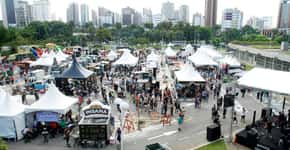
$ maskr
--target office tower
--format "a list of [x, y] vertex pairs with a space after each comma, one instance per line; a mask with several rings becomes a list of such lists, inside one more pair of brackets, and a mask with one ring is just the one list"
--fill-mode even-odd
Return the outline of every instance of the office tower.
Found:
[[89, 22], [89, 8], [87, 4], [81, 4], [80, 7], [80, 22], [81, 26], [82, 26]]
[[272, 27], [272, 17], [266, 16], [260, 18], [258, 17], [252, 17], [247, 21], [247, 25], [249, 25], [255, 29], [260, 30], [267, 29], [271, 29]]
[[174, 4], [170, 2], [166, 2], [162, 4], [161, 13], [162, 17], [162, 21], [168, 21], [174, 19], [174, 12], [175, 14], [174, 8]]
[[16, 19], [16, 23], [18, 27], [23, 27], [27, 25], [31, 22], [31, 6], [27, 3], [29, 2], [25, 1], [19, 0], [20, 1], [15, 1], [15, 11]]
[[210, 27], [214, 26], [215, 24], [216, 26], [217, 12], [217, 0], [205, 0], [205, 26]]
[[92, 18], [92, 22], [95, 27], [98, 25], [98, 21], [97, 12], [94, 10], [91, 11]]
[[16, 25], [16, 24], [15, 5], [14, 7], [15, 3], [15, 0], [2, 0], [1, 3], [2, 7], [3, 25], [7, 28], [11, 26], [15, 27]]
[[195, 13], [194, 15], [193, 13], [193, 17], [192, 24], [194, 26], [204, 26], [204, 16], [203, 16], [199, 13]]
[[104, 24], [108, 25], [112, 25], [113, 23], [114, 16], [113, 12], [112, 12], [109, 10], [103, 7], [99, 7], [98, 10], [99, 20], [99, 24], [97, 25], [102, 26], [106, 25]]
[[114, 17], [113, 18], [113, 24], [120, 23], [122, 23], [121, 15], [118, 13], [113, 13]]
[[189, 6], [187, 5], [181, 5], [179, 9], [179, 21], [180, 21], [188, 23], [189, 21]]
[[152, 18], [153, 20], [152, 16], [152, 12], [151, 9], [143, 8], [142, 21], [143, 24], [148, 23], [152, 23], [153, 22]]
[[49, 21], [50, 19], [50, 4], [49, 0], [37, 0], [33, 2], [32, 7], [32, 20], [35, 21]]
[[79, 7], [77, 3], [71, 3], [67, 9], [67, 22], [73, 22], [74, 24], [74, 25], [78, 26], [79, 24]]
[[281, 29], [285, 29], [290, 27], [290, 16], [289, 12], [290, 12], [289, 8], [290, 4], [289, 5], [288, 0], [281, 0], [280, 4], [278, 17], [278, 21], [277, 24], [278, 22], [277, 28]]
[[162, 15], [160, 14], [154, 14], [153, 17], [153, 24], [155, 27], [160, 23], [162, 22]]
[[226, 9], [223, 11], [222, 22], [222, 30], [231, 29], [241, 29], [242, 25], [243, 17], [243, 13], [239, 10], [236, 8], [232, 9]]
[[129, 7], [125, 7], [127, 8], [122, 8], [122, 24], [125, 25], [129, 25], [134, 24], [134, 22], [135, 10]]
[[272, 29], [272, 17], [270, 16], [265, 16], [263, 17], [262, 18], [264, 27], [263, 25], [263, 29]]

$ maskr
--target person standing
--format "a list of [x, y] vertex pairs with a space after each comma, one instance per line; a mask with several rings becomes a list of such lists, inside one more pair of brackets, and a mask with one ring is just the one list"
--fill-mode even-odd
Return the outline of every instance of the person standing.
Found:
[[243, 106], [242, 110], [241, 121], [243, 123], [245, 123], [245, 116], [246, 110]]

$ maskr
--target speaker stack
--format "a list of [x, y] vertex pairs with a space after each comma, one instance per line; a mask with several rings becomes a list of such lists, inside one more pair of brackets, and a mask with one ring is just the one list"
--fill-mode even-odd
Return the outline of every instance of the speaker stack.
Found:
[[213, 141], [219, 139], [221, 135], [221, 127], [219, 125], [215, 124], [208, 126], [207, 127], [207, 140], [209, 141]]

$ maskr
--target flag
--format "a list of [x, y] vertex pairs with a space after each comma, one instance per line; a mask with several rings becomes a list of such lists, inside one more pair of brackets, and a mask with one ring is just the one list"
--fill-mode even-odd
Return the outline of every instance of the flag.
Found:
[[32, 54], [35, 58], [35, 59], [38, 58], [38, 55], [33, 46], [31, 49], [30, 47], [30, 50]]

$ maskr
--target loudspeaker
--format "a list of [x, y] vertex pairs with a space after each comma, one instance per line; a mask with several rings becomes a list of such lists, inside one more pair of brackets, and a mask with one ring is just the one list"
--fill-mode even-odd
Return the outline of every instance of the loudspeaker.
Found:
[[215, 124], [208, 126], [207, 127], [207, 140], [209, 141], [213, 141], [219, 139], [221, 135], [221, 129], [219, 125]]
[[224, 107], [230, 107], [234, 106], [234, 102], [235, 96], [231, 94], [228, 94], [224, 95]]
[[261, 111], [261, 116], [262, 120], [263, 118], [267, 118], [271, 117], [272, 113], [272, 108], [265, 107], [267, 108], [263, 108]]
[[249, 147], [252, 148], [256, 147], [257, 143], [257, 139], [258, 135], [257, 130], [250, 129], [252, 130], [247, 131], [247, 142]]

